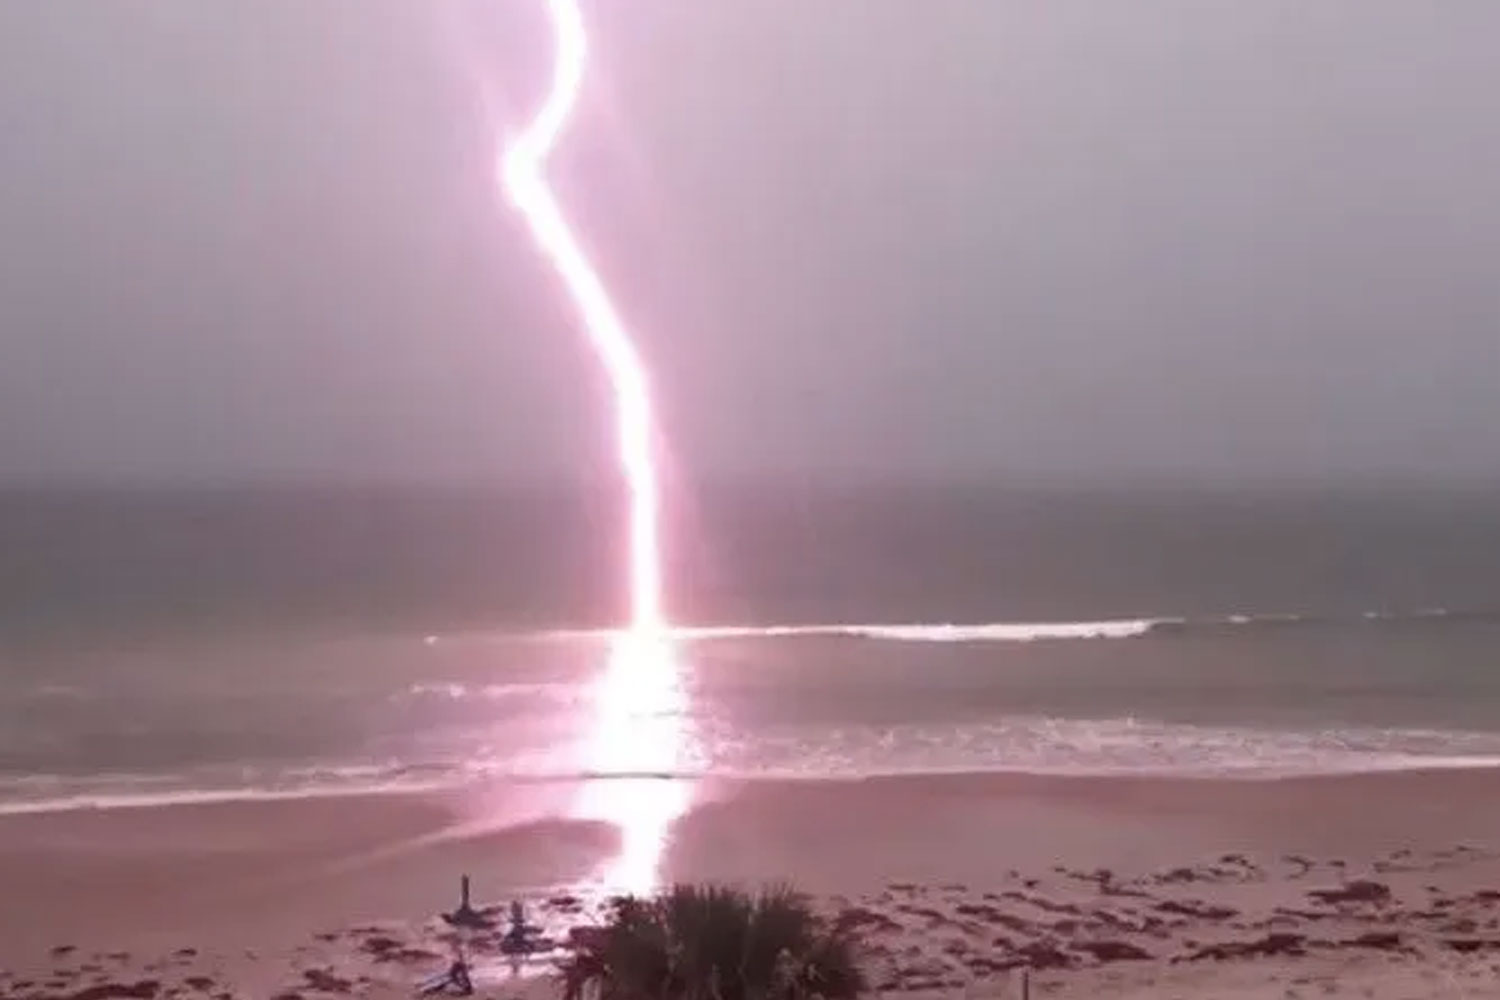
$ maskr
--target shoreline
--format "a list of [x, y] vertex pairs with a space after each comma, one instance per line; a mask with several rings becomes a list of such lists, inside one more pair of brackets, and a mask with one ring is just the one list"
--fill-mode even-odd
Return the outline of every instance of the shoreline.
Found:
[[1441, 779], [1451, 775], [1480, 774], [1500, 775], [1500, 759], [1453, 757], [1429, 764], [1397, 765], [1330, 771], [1269, 771], [1253, 769], [1206, 771], [1130, 769], [1113, 772], [1100, 770], [966, 769], [885, 772], [859, 775], [818, 775], [795, 773], [711, 773], [656, 771], [494, 777], [460, 782], [380, 786], [332, 786], [282, 790], [266, 789], [187, 790], [170, 792], [81, 795], [60, 799], [0, 802], [0, 825], [22, 817], [204, 808], [226, 806], [345, 800], [385, 800], [423, 798], [456, 801], [483, 795], [495, 789], [559, 786], [604, 785], [617, 782], [661, 782], [702, 786], [749, 788], [757, 786], [861, 786], [913, 782], [1051, 782], [1068, 783], [1289, 785], [1322, 782]]

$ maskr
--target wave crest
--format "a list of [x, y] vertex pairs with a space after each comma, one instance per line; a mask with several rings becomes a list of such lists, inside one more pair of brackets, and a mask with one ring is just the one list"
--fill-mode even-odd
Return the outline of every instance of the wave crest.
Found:
[[[1500, 610], [1435, 608], [1412, 611], [1368, 611], [1355, 615], [1288, 613], [1264, 613], [1193, 617], [1160, 617], [1041, 622], [928, 623], [839, 623], [751, 625], [682, 625], [671, 628], [671, 637], [683, 641], [780, 638], [858, 638], [884, 641], [965, 643], [1113, 639], [1313, 628], [1477, 624], [1500, 624]], [[615, 633], [608, 630], [560, 630], [541, 634], [541, 638], [607, 638]]]

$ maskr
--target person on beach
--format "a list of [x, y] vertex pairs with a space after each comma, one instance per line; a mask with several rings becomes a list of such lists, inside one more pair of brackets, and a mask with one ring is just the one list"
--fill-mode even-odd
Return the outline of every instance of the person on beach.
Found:
[[467, 965], [461, 953], [455, 959], [449, 970], [448, 981], [458, 995], [466, 996], [471, 995], [474, 991], [471, 979], [469, 975]]
[[470, 887], [470, 880], [468, 875], [462, 875], [461, 880], [461, 901], [459, 907], [452, 912], [443, 914], [443, 919], [452, 926], [460, 928], [480, 929], [492, 926], [492, 922], [481, 913], [471, 906]]
[[450, 994], [460, 996], [468, 996], [474, 993], [472, 981], [469, 975], [467, 964], [461, 952], [455, 949], [454, 959], [446, 973], [420, 989], [420, 996], [431, 996], [441, 994]]
[[514, 955], [526, 953], [533, 950], [534, 937], [541, 929], [526, 923], [523, 905], [518, 899], [511, 903], [510, 912], [510, 926], [502, 939], [501, 948], [503, 952]]

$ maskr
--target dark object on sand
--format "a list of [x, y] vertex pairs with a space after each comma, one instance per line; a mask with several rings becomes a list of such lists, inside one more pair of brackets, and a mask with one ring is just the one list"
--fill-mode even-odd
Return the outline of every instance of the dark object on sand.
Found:
[[1102, 963], [1149, 960], [1153, 957], [1150, 953], [1130, 942], [1113, 940], [1074, 943], [1073, 948], [1088, 953]]
[[512, 901], [510, 909], [510, 926], [501, 939], [500, 950], [506, 955], [519, 955], [528, 954], [545, 949], [549, 944], [541, 938], [542, 928], [527, 923], [523, 906], [519, 901]]
[[468, 996], [473, 994], [474, 990], [465, 960], [461, 954], [456, 956], [446, 972], [430, 979], [419, 985], [419, 996], [445, 995]]
[[160, 990], [160, 983], [155, 980], [145, 980], [129, 984], [114, 982], [90, 987], [73, 994], [74, 1000], [148, 1000], [157, 996]]
[[316, 991], [335, 994], [347, 994], [351, 992], [354, 986], [353, 981], [337, 976], [331, 969], [313, 968], [304, 971], [304, 978], [309, 988]]
[[1390, 900], [1391, 894], [1389, 887], [1382, 883], [1370, 881], [1355, 880], [1338, 889], [1309, 891], [1308, 895], [1328, 905], [1334, 905], [1348, 903], [1369, 903], [1382, 904]]
[[1359, 935], [1353, 938], [1346, 939], [1338, 943], [1339, 947], [1354, 948], [1367, 948], [1385, 951], [1396, 951], [1411, 950], [1404, 947], [1402, 936], [1399, 932], [1371, 931]]
[[688, 1000], [710, 996], [720, 1000], [789, 1000], [815, 996], [827, 1000], [855, 1000], [867, 986], [856, 961], [856, 942], [823, 921], [804, 897], [787, 888], [774, 888], [755, 895], [724, 887], [687, 885], [647, 899], [625, 898], [616, 901], [606, 922], [596, 933], [576, 942], [574, 954], [562, 965], [566, 1000], [577, 1000], [595, 986], [600, 1000]]
[[469, 876], [463, 875], [461, 879], [461, 901], [459, 907], [452, 912], [442, 914], [442, 919], [452, 927], [470, 929], [487, 929], [493, 927], [493, 921], [471, 906]]
[[1057, 944], [1050, 941], [1034, 941], [1017, 949], [1017, 964], [1034, 970], [1043, 970], [1069, 968], [1074, 964], [1074, 959]]
[[1232, 908], [1215, 906], [1206, 903], [1186, 902], [1172, 899], [1156, 904], [1155, 909], [1161, 912], [1200, 919], [1211, 920], [1224, 920], [1237, 916], [1239, 912]]
[[1218, 961], [1262, 957], [1300, 957], [1306, 954], [1304, 935], [1289, 933], [1272, 933], [1263, 938], [1245, 942], [1226, 942], [1203, 947], [1185, 956], [1180, 956], [1172, 961], [1201, 961], [1207, 959]]

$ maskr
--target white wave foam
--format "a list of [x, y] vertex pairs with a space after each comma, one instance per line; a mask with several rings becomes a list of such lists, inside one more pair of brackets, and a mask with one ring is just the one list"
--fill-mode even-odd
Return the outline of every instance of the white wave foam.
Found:
[[0, 816], [95, 810], [104, 810], [261, 801], [281, 801], [303, 799], [405, 793], [446, 787], [442, 782], [422, 785], [397, 783], [386, 785], [343, 785], [311, 786], [295, 789], [218, 788], [152, 792], [101, 791], [60, 796], [54, 798], [0, 801]]
[[707, 740], [708, 772], [846, 778], [894, 774], [993, 772], [1065, 775], [1132, 775], [1260, 778], [1414, 770], [1500, 767], [1500, 733], [1345, 729], [1314, 732], [1203, 726], [1123, 719], [1080, 720], [1045, 717], [1013, 717], [986, 723], [836, 727], [814, 733], [790, 730], [737, 740], [726, 734]]
[[[1314, 614], [1270, 612], [1184, 617], [1174, 616], [1076, 621], [959, 623], [829, 623], [749, 625], [678, 625], [670, 628], [668, 637], [682, 641], [798, 637], [843, 637], [912, 642], [1024, 642], [1050, 640], [1131, 638], [1159, 633], [1220, 632], [1227, 628], [1242, 629], [1331, 626], [1365, 623], [1396, 625], [1407, 623], [1500, 623], [1500, 611], [1458, 611], [1441, 607], [1411, 611], [1368, 611], [1356, 616], [1329, 616]], [[612, 629], [568, 629], [529, 634], [532, 639], [608, 639], [620, 634]]]
[[[1022, 642], [1058, 639], [1128, 638], [1144, 635], [1160, 625], [1179, 623], [1179, 619], [1114, 619], [1092, 621], [1027, 623], [1003, 622], [966, 624], [954, 623], [875, 623], [748, 625], [682, 625], [670, 627], [670, 638], [687, 641], [736, 639], [842, 637], [911, 642]], [[608, 638], [619, 634], [613, 630], [559, 630], [543, 633], [540, 637], [560, 639]]]
[[404, 690], [404, 696], [419, 698], [435, 698], [447, 700], [461, 700], [475, 698], [496, 701], [566, 695], [571, 689], [569, 685], [560, 682], [548, 683], [503, 683], [471, 684], [462, 682], [422, 681], [410, 684]]
[[638, 778], [685, 780], [708, 778], [827, 780], [964, 773], [1250, 779], [1404, 771], [1500, 768], [1500, 733], [1397, 729], [1339, 729], [1304, 731], [1199, 726], [1122, 718], [1089, 720], [1015, 716], [975, 723], [791, 727], [755, 732], [702, 720], [674, 766], [666, 771], [589, 766], [568, 747], [554, 747], [529, 753], [512, 749], [449, 746], [442, 757], [423, 761], [389, 760], [290, 768], [218, 768], [174, 775], [20, 776], [0, 780], [0, 814], [28, 813], [407, 792], [467, 787], [492, 781], [546, 782]]
[[1050, 639], [1125, 638], [1145, 635], [1160, 622], [1153, 620], [1120, 620], [1114, 621], [1043, 623], [1038, 624], [930, 625], [895, 625], [854, 626], [847, 629], [848, 634], [902, 641], [926, 642], [1031, 641]]

